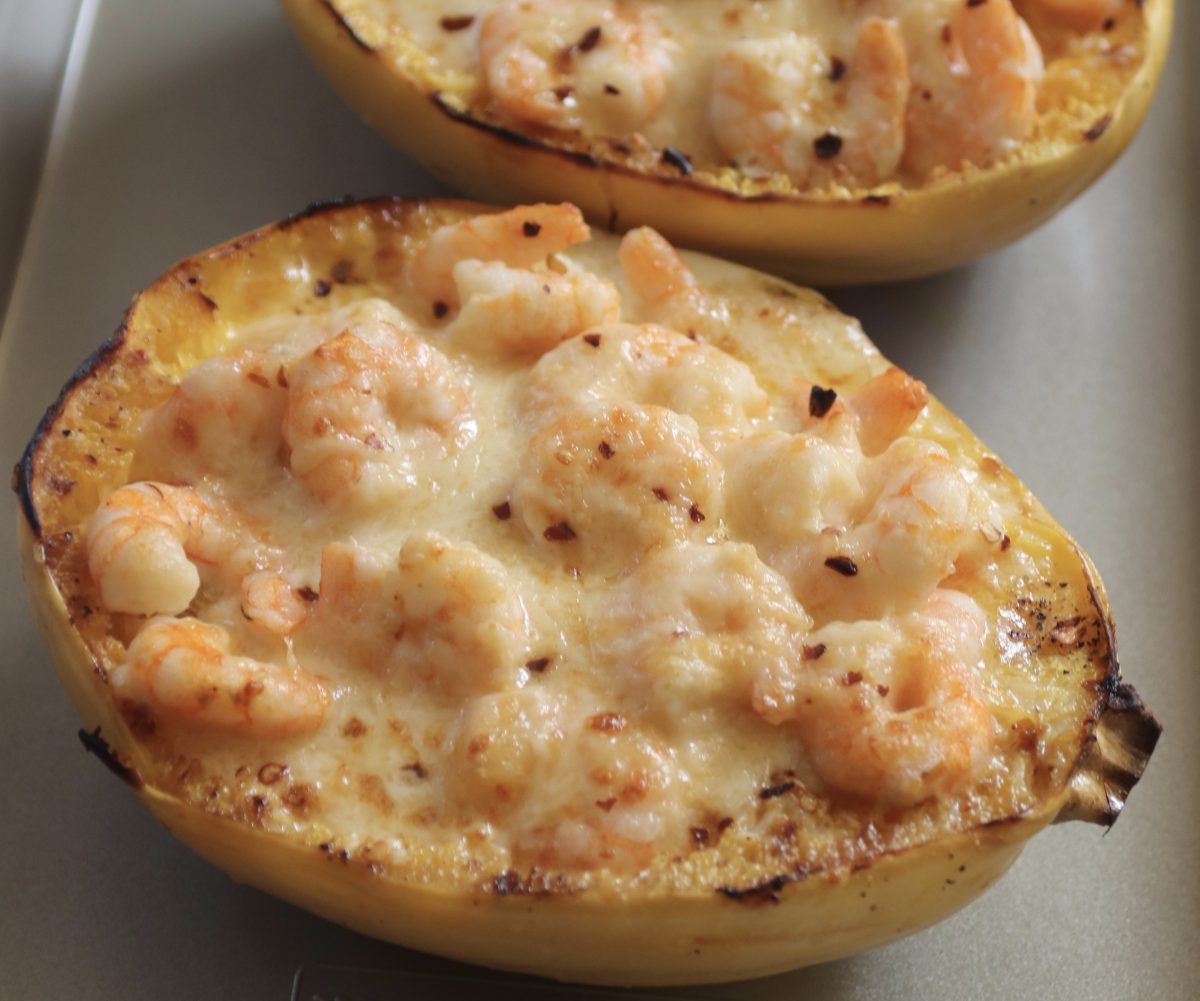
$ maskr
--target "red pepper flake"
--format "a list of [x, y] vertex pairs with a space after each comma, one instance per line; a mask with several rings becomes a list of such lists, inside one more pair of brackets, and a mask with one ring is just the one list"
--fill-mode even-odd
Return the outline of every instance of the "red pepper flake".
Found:
[[448, 32], [455, 32], [467, 29], [474, 23], [475, 19], [474, 15], [459, 15], [457, 16], [444, 16], [439, 21], [439, 26], [444, 30]]
[[818, 419], [824, 417], [832, 407], [837, 398], [837, 391], [831, 388], [824, 388], [814, 384], [810, 392], [808, 408], [810, 416]]
[[966, 8], [972, 8], [981, 6], [987, 2], [987, 0], [966, 0]]
[[595, 801], [595, 805], [606, 812], [610, 812], [617, 802], [617, 797], [610, 797], [604, 800], [599, 800]]
[[260, 373], [254, 372], [250, 372], [246, 374], [248, 380], [255, 384], [265, 388], [269, 388], [270, 383], [268, 379]]
[[787, 781], [780, 784], [764, 788], [759, 791], [759, 796], [760, 800], [767, 800], [781, 796], [792, 790], [796, 783], [793, 781]]
[[276, 381], [279, 386], [283, 388], [288, 388], [289, 382], [284, 367], [281, 365], [277, 371], [276, 376]]
[[842, 151], [843, 139], [835, 133], [831, 131], [823, 134], [814, 140], [814, 152], [819, 159], [830, 159], [837, 156]]
[[597, 333], [591, 333], [583, 335], [583, 340], [589, 345], [594, 348], [599, 348], [601, 341], [601, 335]]
[[310, 603], [318, 600], [319, 596], [318, 592], [308, 586], [304, 586], [296, 589], [297, 596], [302, 600]]
[[444, 318], [449, 311], [449, 307], [446, 302], [439, 300], [433, 303], [432, 311], [435, 318], [440, 319]]
[[555, 89], [553, 93], [560, 102], [565, 102], [574, 94], [574, 88], [566, 84]]
[[830, 60], [829, 81], [836, 82], [843, 78], [847, 70], [847, 64], [840, 58], [834, 55]]
[[539, 657], [526, 662], [524, 667], [534, 673], [543, 673], [549, 665], [551, 658], [547, 657]]
[[815, 660], [823, 656], [827, 649], [826, 643], [819, 643], [814, 645], [804, 644], [802, 648], [802, 660]]
[[676, 148], [668, 146], [663, 149], [661, 155], [662, 161], [678, 170], [685, 176], [689, 175], [693, 172], [693, 167], [688, 157]]
[[587, 721], [590, 728], [596, 731], [610, 733], [616, 733], [625, 729], [626, 721], [622, 714], [614, 712], [602, 712], [589, 717]]
[[669, 501], [669, 495], [667, 491], [660, 487], [652, 487], [652, 492], [657, 499], [662, 502], [666, 502]]
[[418, 779], [422, 779], [426, 778], [428, 774], [427, 770], [419, 760], [403, 766], [403, 771], [412, 772]]
[[602, 457], [606, 459], [611, 459], [616, 455], [615, 451], [607, 441], [601, 441], [598, 446], [598, 450]]
[[522, 230], [524, 237], [531, 238], [538, 236], [541, 231], [542, 227], [539, 223], [532, 221], [525, 221], [522, 225]]
[[689, 509], [689, 514], [690, 520], [694, 523], [700, 523], [706, 520], [706, 516], [698, 506], [697, 504], [693, 503]]
[[950, 25], [948, 23], [943, 25], [941, 33], [941, 38], [944, 44], [950, 45], [953, 37]]
[[1106, 32], [1111, 31], [1115, 25], [1115, 17], [1107, 17], [1102, 24], [1102, 30]]
[[492, 512], [496, 518], [502, 521], [510, 520], [511, 514], [511, 506], [509, 500], [505, 501], [495, 505], [491, 508]]
[[1007, 551], [1011, 545], [1011, 538], [1005, 533], [1000, 540], [1000, 549], [1003, 551]]
[[620, 95], [621, 91], [618, 87], [610, 83], [605, 83], [603, 89], [605, 94], [612, 95]]
[[1106, 113], [1098, 119], [1083, 133], [1083, 137], [1086, 141], [1093, 142], [1099, 139], [1107, 130], [1112, 123], [1113, 117], [1111, 113]]
[[602, 34], [602, 30], [600, 26], [593, 26], [587, 30], [574, 47], [579, 51], [584, 53], [589, 52], [597, 46], [601, 40]]
[[710, 838], [710, 832], [706, 827], [696, 826], [690, 827], [690, 834], [693, 844], [697, 847], [703, 847], [708, 845]]
[[356, 716], [349, 719], [342, 729], [343, 735], [353, 738], [359, 737], [367, 732], [367, 726]]
[[890, 691], [889, 686], [883, 685], [876, 685], [876, 690], [880, 697], [886, 697]]
[[858, 572], [857, 564], [850, 558], [845, 556], [833, 556], [828, 558], [824, 561], [824, 565], [844, 576], [849, 577], [855, 576]]
[[732, 825], [734, 821], [732, 817], [727, 816], [720, 819], [717, 824], [718, 831], [723, 832]]
[[843, 675], [840, 682], [845, 686], [850, 687], [860, 684], [863, 680], [863, 676], [860, 672], [854, 671], [850, 671]]
[[546, 528], [543, 534], [546, 540], [556, 542], [562, 542], [574, 540], [578, 536], [567, 521], [562, 521]]
[[288, 765], [280, 763], [268, 762], [260, 767], [257, 774], [258, 779], [262, 784], [271, 785], [275, 783], [287, 773], [288, 769]]
[[332, 289], [330, 282], [324, 279], [318, 279], [314, 285], [314, 295], [320, 299], [329, 295]]

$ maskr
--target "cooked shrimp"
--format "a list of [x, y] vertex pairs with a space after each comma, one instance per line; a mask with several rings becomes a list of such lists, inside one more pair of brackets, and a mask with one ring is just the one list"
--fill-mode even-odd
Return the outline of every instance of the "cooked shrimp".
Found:
[[670, 58], [668, 48], [652, 20], [641, 16], [636, 5], [618, 0], [574, 0], [566, 5], [549, 0], [518, 0], [501, 4], [482, 18], [478, 39], [479, 57], [491, 102], [502, 114], [520, 121], [557, 129], [582, 129], [611, 136], [631, 133], [649, 120], [664, 102]]
[[705, 538], [718, 529], [721, 520], [722, 470], [701, 443], [693, 420], [659, 407], [622, 403], [590, 403], [559, 418], [531, 437], [512, 490], [512, 506], [543, 553], [560, 555], [566, 565], [579, 570], [620, 571], [652, 548], [687, 538]]
[[540, 425], [585, 401], [627, 401], [671, 409], [696, 421], [707, 440], [744, 435], [769, 411], [769, 399], [747, 366], [719, 349], [658, 326], [621, 324], [597, 328], [570, 340], [545, 355], [532, 370], [520, 405], [522, 414], [532, 425]]
[[432, 688], [456, 700], [511, 687], [528, 658], [530, 627], [520, 591], [503, 565], [469, 543], [452, 541], [432, 531], [410, 536], [394, 559], [352, 543], [330, 543], [322, 549], [320, 587], [315, 607], [296, 638], [302, 648], [311, 643], [333, 651], [362, 668], [399, 679], [404, 689], [417, 685]]
[[904, 166], [922, 178], [938, 167], [956, 169], [967, 163], [983, 167], [1012, 153], [1029, 134], [1036, 114], [1036, 97], [1043, 73], [1042, 52], [1025, 22], [1019, 17], [1010, 0], [991, 0], [985, 3], [964, 3], [959, 0], [926, 0], [922, 3], [904, 6], [899, 18], [909, 48], [912, 89], [909, 101]]
[[229, 652], [229, 635], [222, 628], [191, 618], [179, 619], [160, 617], [149, 620], [130, 644], [125, 661], [111, 672], [110, 682], [117, 693], [180, 723], [265, 737], [286, 737], [315, 731], [321, 724], [330, 700], [320, 680], [298, 668], [258, 661]]
[[123, 486], [110, 495], [94, 513], [87, 526], [87, 549], [90, 574], [100, 587], [105, 605], [112, 611], [143, 615], [183, 613], [199, 591], [200, 577], [196, 564], [214, 564], [226, 559], [239, 542], [227, 520], [217, 517], [193, 489], [146, 481]]
[[861, 23], [849, 64], [834, 59], [811, 37], [795, 34], [731, 42], [719, 58], [713, 80], [710, 119], [717, 145], [746, 172], [761, 175], [784, 172], [800, 187], [823, 187], [833, 183], [870, 187], [894, 175], [904, 148], [905, 110], [909, 92], [908, 60], [899, 34], [893, 23], [873, 16]]
[[730, 324], [728, 310], [724, 303], [709, 294], [667, 240], [650, 227], [638, 227], [625, 234], [619, 246], [618, 258], [625, 275], [635, 294], [638, 319], [656, 322], [687, 333], [689, 337], [708, 336], [725, 332]]
[[288, 576], [275, 570], [259, 570], [244, 576], [241, 585], [241, 610], [245, 617], [273, 634], [286, 637], [291, 635], [306, 619], [312, 599], [316, 597], [315, 593], [306, 599], [304, 589], [295, 585]]
[[[871, 618], [916, 607], [953, 568], [954, 561], [970, 540], [971, 488], [941, 446], [902, 434], [923, 407], [924, 387], [897, 370], [889, 370], [826, 409], [827, 401], [807, 418], [808, 429], [800, 434], [768, 433], [733, 443], [720, 453], [729, 477], [728, 515], [732, 529], [757, 544], [766, 561], [789, 579], [798, 598], [818, 621]], [[879, 455], [866, 455], [890, 441]]]
[[569, 790], [571, 796], [544, 814], [551, 822], [537, 827], [518, 839], [513, 854], [521, 864], [551, 870], [573, 869], [586, 871], [600, 869], [631, 871], [643, 868], [663, 851], [663, 844], [681, 844], [686, 830], [684, 812], [679, 800], [679, 789], [687, 781], [668, 750], [618, 712], [599, 712], [579, 722], [568, 761], [572, 762], [573, 774], [556, 776], [555, 786]]
[[870, 456], [877, 455], [908, 430], [924, 409], [928, 401], [927, 386], [893, 365], [844, 397], [834, 396], [832, 404], [824, 403], [830, 389], [805, 382], [798, 384], [794, 399], [794, 406], [804, 428], [813, 428], [822, 423], [827, 428], [843, 418], [843, 410], [852, 419], [832, 434], [826, 429], [822, 432], [824, 438], [836, 437], [843, 430], [851, 429], [863, 454]]
[[396, 651], [398, 657], [418, 679], [457, 699], [509, 687], [529, 657], [529, 621], [520, 594], [505, 566], [469, 543], [452, 541], [434, 532], [425, 532], [409, 537], [399, 553], [397, 594], [400, 612]]
[[792, 722], [797, 726], [815, 772], [830, 788], [886, 806], [907, 807], [935, 795], [958, 795], [979, 779], [987, 766], [996, 727], [976, 671], [987, 629], [983, 613], [970, 598], [958, 592], [934, 591], [924, 609], [897, 622], [832, 623], [808, 636], [810, 654], [785, 678], [768, 668], [755, 691], [755, 708], [771, 723]]
[[511, 268], [501, 263], [466, 260], [455, 265], [453, 273], [462, 310], [445, 331], [448, 337], [477, 351], [524, 356], [539, 355], [593, 326], [617, 322], [620, 317], [620, 297], [613, 283], [579, 268], [560, 273]]
[[138, 461], [158, 475], [186, 480], [233, 471], [254, 477], [257, 484], [278, 467], [278, 455], [282, 443], [281, 425], [286, 396], [284, 385], [279, 379], [280, 361], [264, 351], [251, 350], [207, 359], [189, 371], [169, 398], [147, 414], [139, 443]]
[[316, 497], [328, 502], [373, 495], [376, 489], [402, 489], [416, 481], [417, 461], [426, 454], [443, 455], [474, 434], [468, 384], [443, 354], [411, 334], [384, 322], [345, 330], [287, 368], [289, 387], [282, 434], [290, 450], [290, 468]]
[[662, 548], [647, 556], [617, 588], [600, 624], [594, 630], [593, 642], [609, 662], [630, 673], [656, 714], [655, 721], [661, 728], [688, 730], [697, 715], [709, 721], [715, 708], [746, 703], [753, 678], [773, 665], [787, 672], [802, 649], [813, 623], [792, 593], [788, 581], [761, 561], [750, 544], [728, 542], [720, 544], [685, 543]]
[[496, 213], [480, 215], [436, 229], [417, 251], [408, 269], [407, 280], [416, 291], [431, 302], [433, 315], [443, 315], [458, 307], [460, 301], [454, 273], [455, 265], [466, 260], [503, 263], [513, 268], [530, 269], [545, 262], [549, 256], [590, 238], [590, 232], [579, 208], [569, 204], [534, 204]]

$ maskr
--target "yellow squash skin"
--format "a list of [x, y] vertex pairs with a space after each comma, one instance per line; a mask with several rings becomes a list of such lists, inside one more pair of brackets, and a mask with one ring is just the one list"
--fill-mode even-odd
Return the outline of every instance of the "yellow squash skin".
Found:
[[[377, 863], [338, 850], [316, 829], [272, 833], [221, 801], [189, 802], [165, 787], [165, 769], [138, 734], [138, 719], [116, 707], [105, 677], [120, 648], [87, 576], [81, 527], [100, 498], [128, 477], [127, 440], [142, 410], [164, 396], [183, 372], [221, 347], [216, 313], [235, 319], [300, 301], [299, 282], [280, 275], [322, 274], [338, 262], [351, 261], [357, 284], [377, 290], [396, 278], [395, 244], [403, 239], [417, 203], [385, 200], [315, 209], [181, 262], [136, 298], [118, 335], [86, 363], [48, 412], [15, 472], [14, 485], [22, 501], [18, 528], [24, 573], [39, 630], [82, 722], [83, 743], [129, 785], [168, 828], [234, 879], [253, 885], [365, 933], [486, 966], [590, 983], [661, 985], [724, 981], [765, 975], [858, 952], [928, 926], [965, 905], [1003, 874], [1027, 839], [1055, 819], [1076, 818], [1111, 823], [1144, 766], [1160, 728], [1118, 674], [1108, 606], [1093, 566], [1026, 491], [1027, 514], [1019, 529], [1049, 548], [1095, 627], [1077, 657], [1088, 705], [1068, 727], [1072, 761], [1038, 799], [1009, 815], [873, 856], [868, 863], [810, 871], [785, 866], [774, 875], [716, 884], [710, 879], [633, 893], [601, 888], [564, 892], [552, 883], [487, 877], [469, 891], [451, 879], [412, 880]], [[473, 208], [462, 203], [441, 203], [438, 211], [454, 214]], [[1013, 475], [996, 463], [996, 475], [1014, 485]]]
[[568, 200], [580, 206], [593, 224], [617, 231], [650, 224], [679, 245], [726, 257], [804, 284], [830, 286], [911, 279], [953, 268], [1007, 245], [1048, 220], [1098, 179], [1127, 147], [1144, 118], [1166, 58], [1173, 16], [1173, 0], [1145, 0], [1146, 47], [1144, 60], [1117, 102], [1069, 142], [1050, 142], [1045, 150], [1028, 148], [997, 166], [946, 173], [917, 188], [888, 183], [866, 194], [765, 192], [747, 194], [681, 173], [671, 165], [635, 166], [565, 148], [485, 121], [439, 91], [411, 40], [393, 38], [377, 47], [364, 38], [366, 27], [349, 13], [349, 0], [280, 0], [304, 46], [335, 88], [366, 122], [440, 178], [470, 196], [500, 203], [539, 200]]

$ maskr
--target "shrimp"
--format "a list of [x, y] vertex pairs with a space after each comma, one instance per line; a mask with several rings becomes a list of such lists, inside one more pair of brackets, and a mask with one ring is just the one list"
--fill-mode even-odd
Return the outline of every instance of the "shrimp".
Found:
[[380, 322], [347, 329], [292, 364], [287, 371], [289, 386], [282, 436], [290, 450], [290, 468], [316, 498], [326, 502], [339, 502], [405, 488], [416, 481], [418, 458], [429, 453], [441, 456], [475, 434], [467, 382], [440, 351], [389, 323]]
[[640, 15], [636, 5], [615, 0], [575, 0], [566, 4], [545, 0], [519, 0], [501, 4], [483, 16], [478, 35], [479, 58], [491, 103], [505, 117], [553, 129], [582, 130], [609, 136], [629, 135], [657, 113], [665, 99], [671, 52], [653, 21]]
[[520, 407], [525, 420], [536, 427], [586, 401], [627, 401], [668, 408], [696, 421], [704, 438], [715, 441], [746, 434], [768, 413], [770, 401], [748, 366], [713, 346], [698, 343], [685, 336], [651, 324], [637, 326], [623, 324], [597, 328], [568, 341], [543, 356], [531, 371]]
[[569, 270], [562, 274], [512, 268], [500, 263], [465, 259], [454, 266], [453, 273], [462, 309], [446, 331], [448, 337], [476, 351], [523, 356], [540, 355], [573, 336], [597, 325], [614, 323], [620, 319], [620, 297], [613, 283], [583, 270]]
[[518, 589], [502, 564], [470, 544], [453, 542], [431, 531], [409, 537], [394, 560], [355, 544], [331, 543], [322, 549], [320, 587], [315, 609], [296, 638], [302, 646], [313, 644], [326, 648], [370, 671], [399, 677], [407, 688], [416, 685], [434, 689], [455, 700], [503, 689], [514, 684], [529, 651], [529, 620]]
[[894, 622], [832, 623], [808, 636], [810, 655], [788, 675], [779, 674], [775, 665], [762, 672], [753, 696], [755, 710], [770, 723], [796, 725], [815, 773], [834, 790], [889, 807], [909, 807], [932, 796], [959, 794], [980, 778], [988, 764], [995, 734], [995, 720], [984, 697], [976, 666], [986, 637], [986, 621], [976, 602], [960, 592], [934, 591], [923, 609]]
[[596, 401], [564, 415], [531, 437], [511, 493], [513, 508], [540, 549], [547, 555], [557, 551], [566, 565], [576, 570], [619, 572], [653, 548], [686, 538], [706, 538], [720, 526], [723, 477], [721, 467], [700, 442], [694, 421], [659, 407]]
[[304, 622], [315, 594], [295, 585], [288, 576], [275, 570], [259, 570], [244, 576], [241, 585], [241, 611], [246, 618], [267, 631], [281, 637], [288, 637]]
[[937, 167], [957, 169], [966, 163], [984, 167], [1011, 154], [1030, 133], [1036, 114], [1036, 97], [1043, 73], [1043, 58], [1038, 43], [1009, 0], [990, 0], [986, 3], [964, 3], [959, 0], [930, 0], [904, 7], [900, 25], [909, 47], [912, 88], [909, 102], [903, 166], [923, 179]]
[[[965, 478], [940, 445], [901, 434], [923, 406], [924, 387], [897, 370], [886, 372], [818, 416], [810, 412], [810, 428], [801, 434], [768, 433], [730, 444], [721, 452], [729, 481], [728, 512], [731, 529], [757, 544], [769, 564], [787, 576], [798, 598], [818, 621], [870, 618], [915, 607], [953, 570], [954, 561], [970, 540], [972, 492]], [[899, 435], [878, 455], [863, 454], [877, 450], [893, 435]]]
[[442, 316], [459, 307], [460, 301], [454, 270], [459, 261], [472, 260], [502, 263], [517, 269], [533, 269], [549, 257], [590, 238], [590, 231], [579, 209], [571, 204], [534, 204], [496, 213], [480, 215], [436, 229], [418, 249], [407, 268], [407, 283], [430, 303], [433, 315]]
[[104, 603], [112, 611], [139, 615], [180, 614], [188, 608], [200, 588], [200, 574], [196, 564], [217, 564], [227, 559], [238, 543], [227, 519], [219, 518], [192, 488], [147, 481], [127, 485], [113, 492], [93, 514], [86, 529], [89, 572], [99, 585]]
[[724, 303], [709, 294], [667, 240], [650, 227], [638, 227], [627, 232], [622, 239], [618, 251], [618, 259], [639, 305], [640, 319], [647, 319], [687, 333], [691, 338], [723, 334], [730, 325], [729, 311]]
[[[859, 449], [867, 456], [877, 455], [908, 430], [924, 409], [929, 399], [926, 386], [894, 365], [843, 397], [834, 394], [832, 405], [824, 402], [831, 390], [805, 382], [800, 383], [794, 396], [794, 408], [805, 428], [813, 428], [823, 423], [826, 428], [844, 421], [839, 430], [852, 430]], [[825, 430], [824, 437], [832, 436]]]
[[126, 660], [110, 673], [110, 683], [118, 694], [147, 706], [173, 721], [205, 728], [266, 737], [286, 737], [312, 732], [320, 727], [329, 703], [329, 693], [316, 677], [298, 668], [258, 661], [229, 652], [229, 635], [220, 627], [192, 618], [179, 619], [159, 617], [150, 620], [135, 636], [127, 652]]
[[662, 548], [647, 556], [630, 576], [617, 587], [593, 640], [605, 659], [631, 673], [636, 685], [646, 691], [646, 704], [654, 707], [655, 721], [662, 728], [687, 730], [697, 715], [710, 722], [713, 708], [746, 703], [753, 678], [770, 663], [788, 671], [805, 642], [813, 623], [791, 592], [788, 581], [761, 561], [750, 544], [727, 542], [718, 544], [685, 543]]
[[860, 25], [849, 64], [833, 58], [812, 37], [794, 34], [764, 39], [743, 39], [731, 43], [717, 61], [709, 113], [717, 145], [746, 172], [759, 175], [785, 173], [801, 188], [819, 188], [835, 183], [869, 188], [894, 175], [904, 148], [906, 106], [909, 94], [908, 59], [900, 36], [893, 23], [873, 16]]
[[496, 690], [515, 682], [517, 670], [528, 660], [530, 644], [528, 616], [518, 590], [503, 564], [469, 543], [456, 543], [432, 531], [410, 537], [399, 552], [397, 593], [401, 615], [396, 654], [424, 684], [433, 685], [456, 699]]
[[561, 758], [574, 763], [570, 775], [553, 774], [557, 788], [568, 790], [562, 801], [544, 814], [550, 820], [517, 837], [513, 855], [520, 865], [552, 870], [596, 870], [635, 871], [646, 867], [662, 850], [663, 842], [682, 844], [685, 827], [684, 809], [679, 802], [680, 788], [688, 781], [670, 751], [619, 711], [599, 711], [575, 723], [572, 753]]
[[191, 370], [167, 400], [147, 414], [139, 444], [138, 461], [159, 475], [181, 480], [196, 480], [202, 475], [223, 474], [236, 470], [240, 474], [253, 476], [260, 485], [263, 477], [278, 469], [278, 455], [282, 446], [281, 426], [286, 397], [284, 383], [279, 380], [280, 364], [266, 352], [253, 350], [210, 358]]

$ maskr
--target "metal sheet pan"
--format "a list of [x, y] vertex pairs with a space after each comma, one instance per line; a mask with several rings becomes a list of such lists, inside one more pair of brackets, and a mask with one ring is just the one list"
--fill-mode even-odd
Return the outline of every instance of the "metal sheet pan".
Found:
[[[1109, 834], [1077, 824], [1055, 828], [1035, 840], [1009, 876], [975, 905], [933, 930], [864, 956], [767, 980], [684, 992], [709, 998], [955, 999], [1187, 997], [1200, 979], [1200, 694], [1200, 335], [1200, 74], [1187, 52], [1200, 40], [1200, 16], [1184, 2], [1169, 70], [1143, 132], [1120, 164], [1084, 198], [1035, 235], [981, 263], [941, 277], [902, 286], [840, 290], [832, 295], [896, 362], [918, 374], [1016, 470], [1093, 556], [1106, 581], [1118, 622], [1124, 671], [1165, 723], [1165, 736], [1125, 815]], [[431, 194], [440, 187], [354, 120], [317, 76], [269, 0], [168, 4], [145, 0], [84, 0], [0, 346], [0, 457], [10, 464], [65, 377], [116, 325], [131, 294], [180, 257], [320, 199], [355, 193]], [[0, 996], [11, 997], [286, 999], [296, 981], [331, 993], [341, 968], [491, 976], [362, 938], [229, 881], [175, 841], [79, 747], [74, 717], [35, 634], [19, 584], [11, 530], [0, 531], [0, 745], [4, 848], [0, 855]], [[370, 973], [359, 980], [400, 996], [424, 996], [421, 984]], [[13, 497], [4, 496], [0, 523], [14, 523]]]

